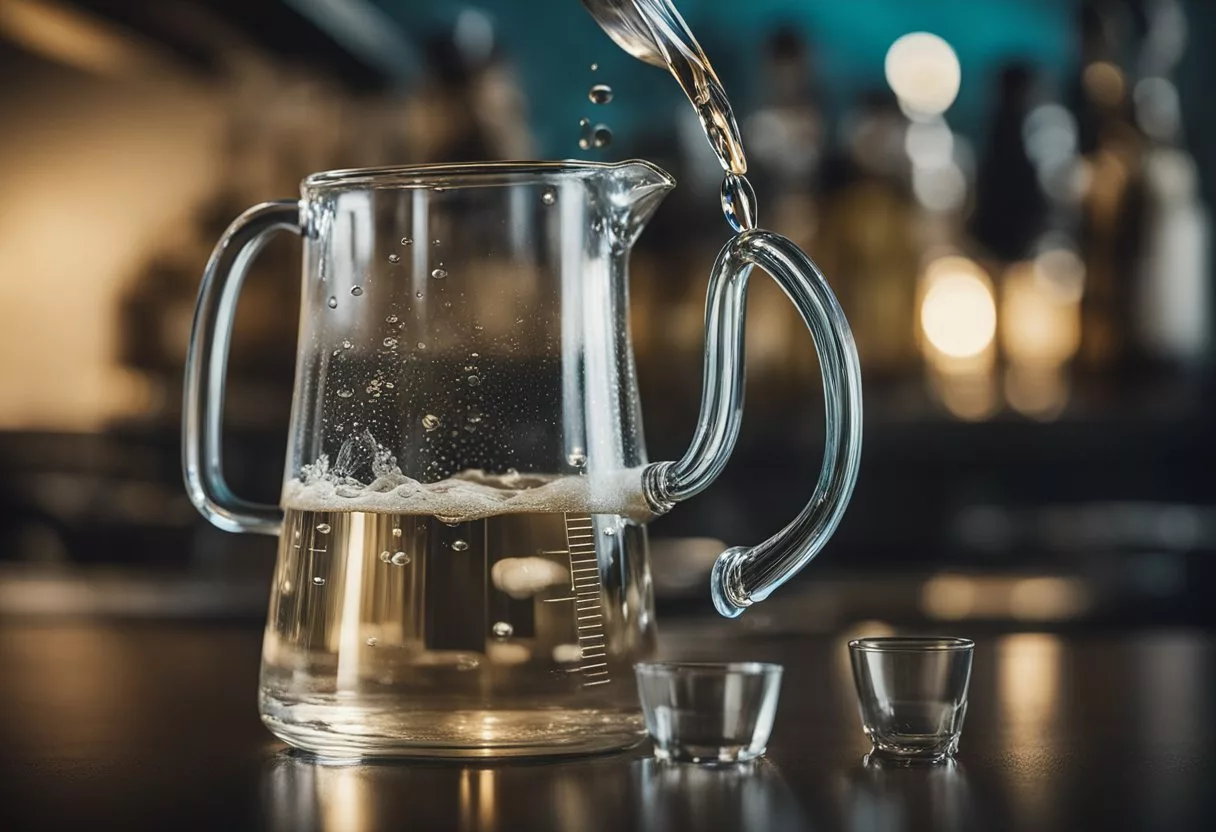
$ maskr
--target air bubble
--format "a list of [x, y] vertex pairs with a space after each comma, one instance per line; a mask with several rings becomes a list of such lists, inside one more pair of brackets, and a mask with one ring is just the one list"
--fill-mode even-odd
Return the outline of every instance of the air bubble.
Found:
[[480, 377], [476, 375], [470, 375], [467, 380], [469, 385], [475, 387], [480, 385], [481, 381]]
[[594, 72], [598, 70], [599, 66], [598, 67], [598, 63], [591, 63], [590, 66], [590, 71]]
[[589, 100], [593, 103], [599, 105], [604, 105], [610, 103], [613, 98], [613, 91], [611, 87], [605, 84], [596, 84], [591, 87], [588, 93]]
[[403, 533], [401, 528], [397, 527], [392, 529], [392, 537], [398, 538], [402, 537]]
[[391, 557], [391, 553], [387, 550], [380, 552], [379, 558], [382, 563], [389, 563]]
[[616, 529], [610, 526], [605, 528], [603, 532], [606, 536], [614, 536], [616, 533]]
[[353, 343], [349, 340], [343, 340], [341, 346], [345, 349], [350, 349], [353, 347]]
[[398, 320], [398, 316], [394, 315], [390, 315], [385, 318], [386, 323], [396, 323]]
[[541, 195], [541, 202], [546, 206], [551, 206], [555, 204], [557, 200], [557, 194], [555, 189], [551, 188], [546, 188]]
[[591, 122], [589, 118], [584, 117], [579, 119], [579, 134], [578, 145], [580, 149], [586, 150], [592, 148], [592, 133]]
[[433, 414], [427, 414], [422, 417], [422, 426], [428, 431], [432, 431], [436, 429], [440, 426], [441, 422], [440, 418]]
[[358, 285], [356, 285], [351, 288], [350, 293], [353, 296], [357, 297], [362, 296], [364, 291], [362, 287]]
[[613, 136], [611, 129], [604, 124], [597, 124], [592, 133], [591, 142], [592, 147], [599, 149], [608, 147], [611, 144]]
[[432, 241], [432, 245], [434, 246], [438, 246], [441, 244], [441, 240], [437, 238]]
[[398, 343], [397, 339], [392, 337], [385, 337], [382, 342], [383, 346], [390, 349], [394, 349], [397, 347]]
[[391, 558], [391, 563], [396, 566], [402, 566], [410, 564], [410, 557], [405, 551], [396, 551]]
[[432, 270], [431, 274], [432, 278], [439, 280], [446, 278], [448, 276], [448, 272], [444, 269], [440, 268], [437, 268]]
[[462, 539], [456, 539], [450, 545], [451, 550], [458, 552], [465, 551], [469, 548], [469, 544]]
[[400, 241], [401, 245], [406, 246], [412, 245], [413, 242], [411, 238], [407, 237], [402, 237]]
[[573, 467], [578, 468], [582, 468], [586, 466], [587, 462], [587, 458], [581, 448], [575, 448], [570, 453], [567, 458], [568, 463]]
[[414, 294], [417, 299], [421, 299], [424, 297], [424, 293], [422, 291], [418, 291]]
[[327, 305], [332, 309], [336, 308], [338, 304], [338, 299], [334, 296], [330, 296], [327, 301]]
[[378, 638], [374, 637], [368, 637], [365, 642], [367, 646], [371, 647], [375, 647], [378, 643]]
[[326, 579], [320, 576], [316, 576], [312, 578], [312, 583], [317, 586], [324, 586], [326, 583]]
[[502, 639], [510, 638], [513, 634], [513, 627], [509, 622], [501, 621], [497, 621], [492, 626], [493, 635], [497, 638]]
[[340, 388], [335, 392], [339, 397], [344, 399], [349, 398], [355, 394], [353, 390], [349, 388]]
[[394, 264], [399, 263], [401, 259], [399, 255], [394, 253], [388, 255], [389, 262]]
[[330, 524], [326, 523], [321, 523], [316, 526], [316, 531], [322, 534], [326, 534], [330, 533], [331, 529]]
[[418, 350], [425, 350], [426, 346], [425, 342], [417, 342], [416, 346]]

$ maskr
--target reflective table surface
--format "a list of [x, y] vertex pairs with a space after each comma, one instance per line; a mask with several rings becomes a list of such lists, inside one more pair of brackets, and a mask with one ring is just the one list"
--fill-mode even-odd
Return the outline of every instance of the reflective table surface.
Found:
[[0, 622], [0, 830], [37, 829], [506, 830], [1002, 830], [1216, 830], [1216, 655], [1212, 635], [1196, 631], [968, 634], [977, 640], [970, 705], [957, 762], [945, 766], [898, 769], [867, 764], [844, 644], [865, 627], [830, 636], [760, 633], [720, 624], [708, 635], [686, 623], [668, 627], [662, 639], [665, 657], [770, 660], [787, 666], [780, 707], [768, 758], [749, 767], [713, 769], [655, 763], [644, 748], [621, 754], [556, 762], [350, 765], [325, 764], [287, 750], [262, 729], [254, 709], [260, 633], [249, 627], [114, 622], [28, 623]]

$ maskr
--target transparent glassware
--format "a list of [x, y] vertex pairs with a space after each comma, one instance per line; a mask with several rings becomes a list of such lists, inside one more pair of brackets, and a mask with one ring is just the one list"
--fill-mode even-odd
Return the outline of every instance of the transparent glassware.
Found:
[[968, 639], [936, 637], [882, 637], [853, 640], [849, 646], [863, 729], [873, 744], [873, 754], [880, 759], [935, 762], [951, 758], [957, 750], [965, 717], [974, 643]]
[[642, 662], [636, 666], [638, 687], [647, 729], [652, 739], [656, 758], [670, 761], [704, 763], [734, 763], [751, 761], [764, 754], [772, 729], [778, 702], [783, 668], [777, 664], [753, 662], [736, 663]]
[[[202, 281], [187, 361], [182, 461], [188, 493], [199, 510], [220, 528], [280, 536], [263, 657], [260, 712], [270, 729], [290, 744], [333, 757], [549, 755], [628, 747], [644, 736], [632, 666], [654, 648], [653, 612], [644, 523], [708, 486], [727, 463], [741, 420], [744, 293], [751, 265], [760, 265], [782, 284], [811, 328], [820, 352], [827, 406], [827, 452], [813, 500], [795, 522], [755, 549], [733, 548], [720, 559], [711, 590], [720, 610], [733, 616], [792, 575], [822, 547], [848, 504], [860, 450], [860, 380], [851, 334], [828, 287], [808, 258], [780, 236], [752, 231], [730, 240], [715, 266], [708, 309], [703, 412], [691, 448], [679, 462], [647, 463], [629, 330], [627, 265], [630, 247], [674, 180], [647, 162], [616, 163], [496, 163], [336, 171], [307, 177], [300, 199], [256, 206], [237, 219], [219, 242]], [[247, 266], [265, 240], [280, 229], [300, 234], [305, 248], [298, 359], [281, 504], [255, 505], [234, 495], [224, 479], [221, 419], [226, 361], [237, 299]]]

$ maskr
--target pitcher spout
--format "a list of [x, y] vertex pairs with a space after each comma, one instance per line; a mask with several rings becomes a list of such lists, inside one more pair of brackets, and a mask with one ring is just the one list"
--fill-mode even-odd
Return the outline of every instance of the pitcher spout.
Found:
[[616, 234], [625, 245], [631, 245], [668, 192], [675, 188], [676, 181], [670, 174], [651, 163], [643, 160], [631, 160], [603, 166], [603, 190]]

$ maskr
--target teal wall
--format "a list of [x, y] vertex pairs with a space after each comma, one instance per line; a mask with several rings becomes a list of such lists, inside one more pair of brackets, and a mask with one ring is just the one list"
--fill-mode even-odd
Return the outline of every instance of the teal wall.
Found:
[[[882, 70], [886, 50], [897, 37], [911, 31], [926, 30], [944, 37], [957, 50], [962, 68], [962, 89], [948, 117], [955, 127], [974, 136], [983, 129], [991, 80], [1001, 64], [1017, 58], [1032, 61], [1049, 81], [1059, 82], [1071, 68], [1074, 53], [1072, 0], [731, 0], [681, 0], [678, 6], [710, 56], [737, 109], [746, 110], [762, 95], [756, 64], [764, 37], [778, 24], [790, 22], [802, 28], [815, 49], [817, 74], [829, 109], [838, 111], [860, 91], [885, 86]], [[681, 106], [679, 89], [660, 71], [632, 60], [602, 33], [577, 0], [482, 0], [472, 5], [491, 14], [504, 49], [515, 59], [532, 106], [531, 119], [545, 157], [578, 157], [577, 122], [583, 114], [609, 123], [625, 145], [640, 131], [670, 129], [673, 108]], [[441, 0], [374, 0], [414, 39], [451, 23], [465, 4]], [[593, 81], [609, 82], [617, 92], [615, 101], [606, 107], [592, 107], [585, 94]], [[601, 68], [594, 76], [588, 68], [594, 60]]]

